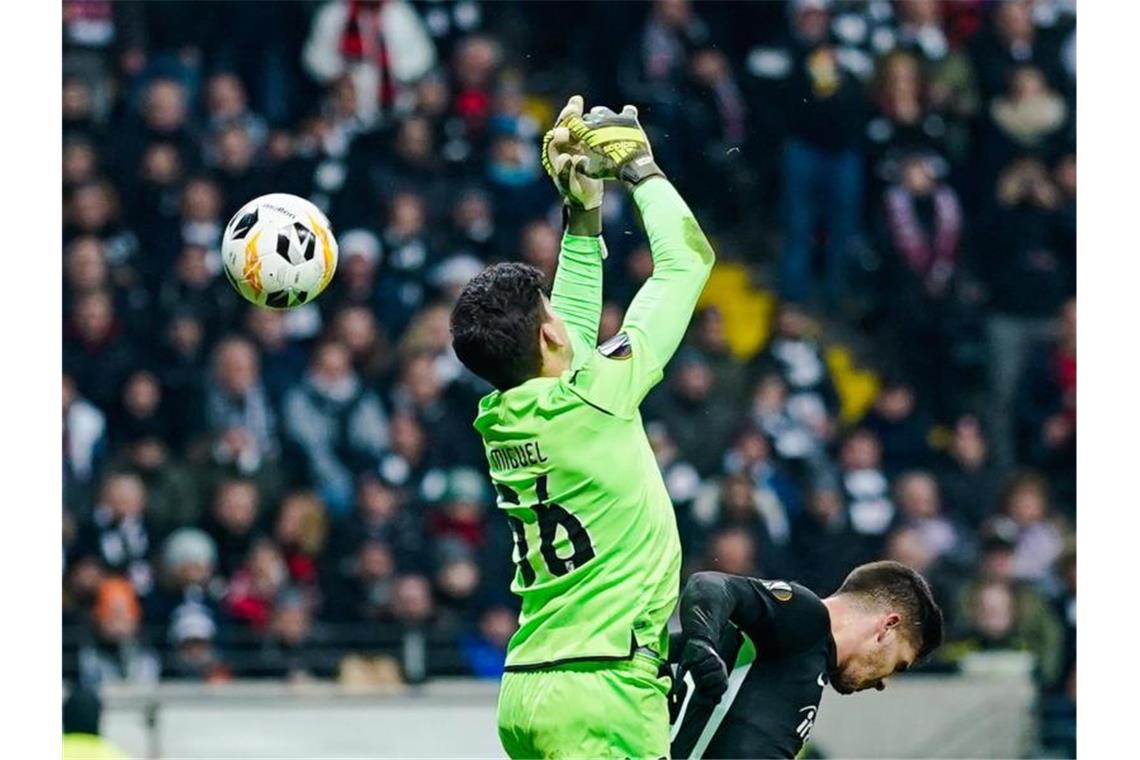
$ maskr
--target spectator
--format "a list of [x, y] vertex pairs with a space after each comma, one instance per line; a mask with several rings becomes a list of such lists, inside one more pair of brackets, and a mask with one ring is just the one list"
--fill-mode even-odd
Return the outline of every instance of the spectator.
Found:
[[262, 308], [250, 308], [247, 312], [245, 322], [245, 334], [257, 348], [263, 382], [272, 408], [280, 408], [288, 389], [299, 383], [304, 373], [306, 361], [306, 353], [299, 343], [291, 339], [287, 331], [285, 315], [282, 311]]
[[332, 330], [335, 337], [350, 352], [353, 368], [363, 383], [369, 387], [377, 387], [391, 369], [392, 358], [387, 339], [381, 331], [373, 312], [362, 306], [344, 308], [334, 317]]
[[965, 159], [970, 147], [969, 126], [973, 121], [980, 107], [980, 95], [972, 63], [968, 55], [955, 44], [948, 33], [948, 16], [951, 10], [935, 0], [911, 0], [894, 6], [898, 21], [897, 34], [899, 48], [911, 51], [921, 57], [928, 86], [925, 93], [931, 107], [946, 118], [946, 146], [951, 163], [958, 164]]
[[480, 189], [470, 188], [461, 192], [451, 207], [450, 226], [441, 250], [458, 255], [469, 255], [481, 261], [489, 261], [493, 252], [493, 244], [496, 238], [496, 231], [491, 198]]
[[386, 226], [381, 237], [385, 252], [384, 266], [378, 277], [379, 290], [377, 295], [380, 319], [390, 328], [390, 337], [396, 339], [402, 333], [415, 310], [423, 306], [426, 295], [426, 275], [434, 259], [428, 232], [426, 211], [422, 197], [411, 192], [399, 192], [393, 196], [389, 205]]
[[141, 637], [142, 612], [138, 599], [130, 582], [122, 578], [112, 577], [103, 581], [98, 590], [92, 615], [94, 626], [92, 639], [79, 650], [80, 683], [97, 688], [110, 683], [126, 683], [136, 685], [152, 685], [160, 678], [161, 666], [158, 657]]
[[351, 229], [339, 236], [340, 254], [337, 274], [320, 303], [327, 306], [328, 313], [334, 313], [338, 310], [350, 306], [360, 306], [372, 309], [377, 308], [377, 274], [381, 260], [381, 248], [379, 238], [370, 231], [363, 229]]
[[464, 623], [477, 617], [477, 595], [482, 579], [479, 565], [470, 548], [461, 541], [443, 537], [438, 543], [434, 581], [439, 613], [437, 625], [449, 634], [454, 634], [464, 627]]
[[[207, 533], [195, 528], [180, 528], [169, 536], [163, 546], [159, 586], [146, 611], [147, 619], [170, 638], [176, 637], [175, 628], [181, 615], [188, 614], [196, 618], [204, 617], [215, 627], [220, 616], [224, 584], [217, 574], [217, 551], [213, 540]], [[209, 639], [213, 638], [215, 628], [211, 628]]]
[[323, 649], [320, 631], [315, 626], [310, 606], [303, 595], [287, 591], [278, 595], [274, 605], [269, 629], [251, 669], [255, 675], [297, 682], [329, 677], [336, 670], [335, 663], [339, 661], [338, 654]]
[[866, 112], [859, 80], [842, 62], [827, 36], [828, 12], [823, 2], [796, 2], [792, 12], [792, 50], [791, 71], [786, 88], [787, 137], [783, 155], [783, 221], [785, 240], [779, 261], [779, 288], [782, 299], [803, 302], [812, 295], [811, 263], [813, 230], [821, 219], [828, 231], [825, 255], [824, 303], [830, 312], [840, 307], [845, 294], [846, 274], [859, 230], [859, 214], [862, 203], [864, 160], [860, 144]]
[[180, 445], [192, 436], [205, 431], [204, 417], [209, 355], [202, 323], [195, 314], [180, 309], [163, 329], [162, 339], [157, 352], [160, 375], [169, 403], [175, 442]]
[[730, 401], [713, 393], [714, 378], [711, 369], [700, 354], [692, 351], [680, 353], [674, 360], [675, 378], [663, 392], [659, 392], [654, 416], [664, 422], [686, 460], [692, 463], [701, 475], [707, 477], [716, 471], [723, 449], [728, 443], [737, 422], [736, 411]]
[[945, 164], [946, 120], [929, 106], [927, 99], [927, 89], [918, 55], [898, 49], [879, 60], [875, 84], [878, 113], [869, 120], [866, 130], [868, 145], [868, 160], [871, 171], [879, 186], [901, 176], [901, 160], [906, 155], [921, 152], [930, 154], [933, 159]]
[[423, 478], [433, 465], [435, 457], [434, 452], [429, 449], [427, 435], [424, 427], [410, 410], [396, 410], [390, 421], [391, 449], [381, 457], [378, 470], [381, 477], [407, 494], [418, 493]]
[[550, 206], [548, 197], [539, 191], [545, 179], [542, 175], [537, 141], [529, 140], [512, 133], [499, 133], [493, 137], [485, 167], [485, 179], [489, 188], [499, 200], [494, 207], [496, 227], [505, 240], [515, 239], [528, 223], [543, 216]]
[[215, 462], [245, 475], [254, 475], [277, 456], [276, 419], [260, 376], [260, 367], [255, 347], [244, 338], [230, 337], [221, 341], [214, 353], [212, 381], [207, 389], [206, 404], [206, 428], [212, 439], [212, 453]]
[[221, 128], [216, 134], [212, 147], [215, 158], [215, 170], [213, 176], [221, 191], [223, 200], [223, 214], [230, 215], [237, 212], [247, 201], [269, 192], [268, 177], [256, 161], [255, 146], [245, 126], [235, 123], [231, 123]]
[[376, 395], [363, 385], [352, 367], [349, 351], [343, 344], [328, 341], [316, 349], [306, 379], [286, 395], [284, 406], [287, 435], [304, 449], [306, 467], [318, 493], [335, 513], [345, 513], [350, 506], [355, 475], [375, 466], [388, 442], [388, 419]]
[[113, 420], [117, 436], [111, 443], [118, 449], [127, 442], [148, 435], [163, 438], [169, 437], [172, 432], [163, 403], [163, 393], [157, 377], [148, 370], [138, 370], [129, 376], [121, 391], [121, 395], [114, 409], [115, 414]]
[[189, 127], [188, 95], [184, 84], [171, 78], [160, 77], [152, 80], [146, 86], [142, 104], [141, 114], [127, 114], [116, 135], [117, 139], [112, 152], [115, 164], [115, 174], [124, 181], [137, 175], [141, 159], [149, 145], [159, 142], [173, 146], [178, 152], [181, 165], [187, 167], [195, 167], [199, 164], [201, 153]]
[[491, 113], [493, 88], [498, 75], [503, 56], [501, 45], [494, 39], [486, 35], [477, 33], [464, 38], [456, 46], [451, 60], [452, 86], [452, 99], [451, 110], [458, 118], [457, 128], [464, 134], [464, 141], [470, 144], [473, 152], [479, 155], [484, 147]]
[[350, 574], [359, 549], [365, 542], [374, 541], [383, 545], [394, 557], [401, 567], [416, 567], [419, 563], [423, 537], [423, 527], [420, 523], [418, 512], [412, 510], [406, 496], [391, 483], [372, 474], [366, 474], [357, 480], [355, 508], [353, 512], [334, 523], [329, 553], [332, 558], [344, 558], [337, 565], [335, 572], [342, 575]]
[[963, 592], [967, 613], [965, 630], [957, 639], [948, 642], [941, 657], [956, 659], [977, 651], [999, 651], [1008, 650], [1028, 652], [1034, 656], [1036, 673], [1042, 684], [1054, 683], [1059, 673], [1062, 653], [1062, 630], [1048, 607], [1042, 607], [1031, 612], [1019, 606], [1014, 588], [1009, 582], [992, 579], [983, 581]]
[[884, 471], [881, 441], [873, 432], [865, 428], [859, 428], [850, 433], [842, 445], [839, 460], [842, 488], [852, 529], [861, 536], [869, 556], [877, 555], [883, 538], [896, 519], [896, 509], [891, 497], [888, 478]]
[[315, 603], [320, 580], [319, 575], [320, 560], [325, 548], [329, 527], [325, 507], [314, 494], [303, 492], [295, 492], [286, 496], [277, 515], [273, 538], [282, 551], [289, 575], [290, 585], [305, 593]]
[[482, 546], [486, 506], [491, 496], [482, 475], [469, 468], [454, 468], [444, 473], [438, 471], [425, 479], [422, 487], [426, 501], [435, 506], [428, 519], [427, 526], [430, 535], [437, 541], [452, 540], [472, 551]]
[[956, 421], [951, 442], [938, 468], [940, 486], [950, 515], [977, 528], [996, 510], [1001, 483], [1001, 474], [990, 456], [988, 440], [978, 419], [972, 415], [964, 415]]
[[511, 637], [518, 628], [517, 613], [511, 608], [497, 605], [486, 609], [479, 617], [478, 631], [464, 636], [461, 640], [464, 658], [469, 669], [476, 678], [489, 679], [497, 679], [501, 677], [504, 670], [507, 646]]
[[[65, 75], [62, 85], [62, 96], [61, 103], [63, 134], [64, 138], [76, 138], [102, 141], [104, 136], [96, 103], [96, 98], [91, 82], [74, 75]], [[98, 84], [102, 85], [107, 79], [97, 79]]]
[[1031, 471], [1023, 471], [1012, 476], [1006, 485], [1002, 499], [999, 523], [1008, 523], [1008, 529], [1016, 534], [1013, 576], [1018, 579], [1041, 584], [1051, 579], [1052, 567], [1064, 549], [1067, 531], [1063, 524], [1052, 512], [1047, 483], [1039, 474]]
[[884, 381], [871, 411], [862, 424], [876, 435], [882, 447], [883, 470], [890, 476], [910, 468], [926, 466], [930, 456], [927, 438], [932, 424], [927, 414], [919, 408], [914, 386], [900, 378], [887, 377]]
[[[206, 111], [206, 123], [208, 139], [216, 137], [226, 128], [232, 126], [239, 126], [248, 136], [253, 154], [259, 155], [264, 148], [268, 137], [268, 127], [265, 120], [250, 110], [244, 85], [239, 77], [230, 72], [221, 72], [213, 76], [207, 81], [205, 89]], [[207, 155], [208, 160], [216, 161], [219, 157], [215, 155]]]
[[217, 270], [212, 270], [210, 250], [200, 245], [188, 244], [183, 246], [173, 267], [173, 272], [167, 272], [158, 291], [157, 308], [162, 322], [167, 322], [174, 313], [184, 310], [189, 310], [202, 317], [207, 341], [212, 343], [236, 322], [236, 309], [238, 304], [227, 282], [217, 277]]
[[266, 539], [260, 539], [252, 544], [242, 566], [234, 572], [225, 601], [225, 610], [230, 617], [256, 634], [263, 635], [269, 632], [275, 613], [275, 606], [288, 586], [288, 570], [281, 552], [274, 543]]
[[941, 498], [936, 479], [927, 471], [915, 470], [900, 475], [895, 484], [895, 498], [902, 524], [914, 530], [925, 554], [929, 555], [932, 561], [944, 560], [954, 565], [967, 565], [972, 558], [972, 548], [963, 528], [943, 513]]
[[976, 38], [973, 52], [975, 65], [983, 98], [988, 102], [1002, 92], [1016, 67], [1025, 64], [1031, 64], [1042, 70], [1050, 83], [1063, 81], [1056, 44], [1038, 31], [1033, 20], [1033, 3], [1029, 0], [1003, 0], [993, 11], [986, 29]]
[[1062, 145], [1072, 140], [1074, 135], [1069, 127], [1070, 117], [1069, 107], [1063, 98], [1051, 89], [1040, 70], [1031, 66], [1020, 66], [1011, 73], [1008, 88], [1003, 95], [995, 98], [990, 105], [989, 113], [991, 137], [992, 164], [999, 167], [1018, 155], [1035, 154], [1048, 158], [1057, 155]]
[[[749, 413], [752, 423], [760, 428], [771, 442], [775, 459], [786, 467], [790, 475], [798, 482], [804, 482], [813, 472], [817, 474], [828, 466], [823, 444], [816, 431], [808, 422], [793, 417], [788, 401], [788, 387], [778, 372], [764, 375], [754, 387]], [[808, 412], [813, 409], [815, 405], [807, 407]]]
[[[754, 373], [760, 377], [775, 372], [784, 382], [786, 398], [785, 409], [789, 418], [799, 428], [809, 430], [817, 443], [830, 441], [834, 433], [836, 416], [839, 409], [839, 401], [821, 345], [817, 337], [817, 330], [808, 313], [799, 305], [793, 302], [781, 303], [777, 311], [775, 331], [769, 343], [754, 362]], [[768, 390], [774, 394], [774, 387]]]
[[704, 569], [715, 570], [726, 573], [753, 576], [760, 575], [760, 567], [757, 562], [755, 542], [749, 532], [740, 528], [728, 528], [713, 534], [705, 554]]
[[393, 409], [414, 414], [427, 437], [427, 442], [431, 455], [440, 462], [458, 466], [484, 467], [486, 462], [484, 453], [477, 445], [478, 437], [471, 424], [469, 400], [464, 397], [456, 384], [446, 387], [437, 372], [438, 357], [432, 352], [421, 349], [403, 359], [398, 381], [389, 395]]
[[684, 154], [684, 177], [687, 182], [698, 183], [702, 186], [719, 186], [727, 191], [714, 202], [710, 199], [696, 200], [701, 218], [728, 228], [746, 221], [751, 203], [743, 199], [751, 195], [754, 179], [745, 162], [740, 160], [741, 148], [750, 142], [747, 104], [726, 55], [720, 50], [711, 47], [696, 51], [689, 59], [687, 89], [683, 113]]
[[746, 369], [730, 347], [725, 330], [724, 317], [719, 309], [710, 306], [703, 309], [697, 314], [695, 344], [715, 376], [715, 393], [731, 398], [740, 398], [743, 394], [746, 383]]
[[65, 140], [63, 148], [62, 164], [63, 188], [65, 197], [81, 185], [95, 181], [98, 175], [98, 157], [94, 146], [86, 137], [76, 136]]
[[91, 556], [98, 558], [104, 567], [127, 577], [138, 595], [146, 597], [153, 590], [154, 580], [149, 560], [151, 547], [150, 533], [145, 517], [147, 494], [141, 479], [127, 472], [111, 472], [104, 478], [91, 517], [81, 526], [76, 540], [74, 553], [76, 558]]
[[103, 244], [94, 236], [82, 236], [74, 240], [66, 249], [64, 264], [65, 287], [63, 293], [64, 313], [65, 319], [69, 319], [73, 316], [74, 302], [83, 295], [111, 289], [110, 272], [103, 249]]
[[[705, 43], [709, 36], [708, 27], [699, 17], [688, 0], [656, 0], [640, 31], [638, 44], [630, 46], [620, 62], [617, 74], [622, 96], [627, 102], [644, 104], [653, 115], [653, 123], [664, 136], [679, 127], [682, 110], [681, 91], [685, 78], [690, 50]], [[665, 139], [656, 141], [665, 148]]]
[[251, 480], [229, 479], [219, 483], [215, 491], [210, 513], [205, 523], [205, 528], [214, 541], [218, 552], [218, 570], [224, 578], [231, 578], [245, 561], [259, 534], [258, 522], [260, 506], [260, 495], [256, 484]]
[[[188, 180], [183, 189], [181, 208], [181, 228], [180, 245], [195, 245], [205, 248], [220, 262], [218, 255], [223, 230], [228, 217], [223, 217], [225, 210], [225, 200], [221, 188], [212, 178], [200, 176]], [[252, 197], [239, 199], [240, 205], [253, 198]], [[236, 207], [230, 211], [236, 212]]]
[[176, 257], [181, 239], [179, 233], [180, 209], [186, 168], [176, 148], [167, 142], [156, 142], [148, 146], [143, 154], [133, 195], [127, 198], [128, 207], [138, 234], [140, 249], [146, 255], [138, 257], [137, 268], [144, 283], [154, 293], [163, 282]]
[[147, 516], [153, 536], [157, 538], [165, 537], [182, 526], [198, 524], [201, 516], [200, 498], [196, 481], [181, 462], [172, 455], [166, 438], [156, 433], [142, 433], [127, 442], [113, 463], [114, 467], [131, 471], [140, 478], [147, 491]]
[[63, 437], [64, 503], [75, 515], [85, 515], [90, 506], [91, 488], [106, 455], [106, 419], [101, 411], [78, 394], [74, 381], [70, 375], [64, 373], [62, 381], [63, 413]]
[[851, 528], [841, 491], [824, 481], [818, 484], [808, 496], [804, 511], [792, 526], [792, 538], [791, 553], [798, 563], [797, 578], [817, 594], [827, 595], [836, 590], [855, 566], [865, 561], [864, 540]]
[[388, 545], [382, 541], [369, 538], [358, 543], [356, 549], [342, 555], [345, 561], [335, 583], [328, 586], [326, 593], [325, 618], [334, 621], [356, 623], [373, 623], [392, 619], [397, 563]]
[[1027, 462], [1047, 472], [1056, 489], [1060, 503], [1069, 517], [1075, 517], [1076, 477], [1076, 340], [1076, 299], [1068, 299], [1061, 308], [1058, 321], [1059, 331], [1056, 338], [1036, 348], [1030, 356], [1018, 396], [1017, 423], [1019, 460]]
[[553, 283], [554, 275], [558, 265], [561, 240], [559, 234], [549, 222], [539, 220], [531, 222], [524, 227], [520, 236], [520, 260], [537, 268], [543, 273], [546, 283]]
[[136, 363], [136, 354], [124, 334], [124, 329], [117, 319], [112, 298], [106, 291], [94, 291], [76, 299], [73, 317], [64, 327], [63, 357], [64, 370], [73, 378], [80, 393], [101, 409], [110, 409], [130, 369]]
[[692, 464], [683, 458], [677, 445], [666, 426], [660, 421], [646, 422], [645, 429], [676, 514], [683, 549], [682, 557], [691, 557], [698, 553], [703, 540], [703, 526], [697, 521], [692, 509], [701, 488], [701, 478]]
[[231, 668], [222, 660], [216, 644], [217, 626], [212, 617], [193, 604], [188, 604], [176, 610], [171, 622], [169, 640], [173, 649], [164, 666], [165, 679], [214, 684], [228, 682], [232, 677]]
[[994, 216], [984, 276], [991, 293], [991, 310], [986, 327], [990, 369], [989, 386], [994, 427], [995, 455], [1001, 465], [1009, 465], [1015, 458], [1011, 410], [1014, 406], [1017, 386], [1032, 344], [1048, 338], [1053, 325], [1050, 319], [1070, 293], [1073, 252], [1063, 249], [1055, 212], [1060, 200], [1041, 163], [1028, 159], [1013, 163], [1001, 176], [998, 183], [998, 209]]
[[798, 515], [801, 507], [794, 484], [771, 459], [770, 445], [761, 430], [751, 425], [746, 425], [737, 432], [732, 447], [725, 455], [724, 471], [728, 473], [741, 473], [746, 475], [756, 494], [760, 511], [764, 516], [768, 530], [774, 540], [781, 544], [787, 543], [790, 523]]
[[955, 336], [950, 329], [955, 313], [954, 278], [961, 254], [962, 211], [957, 194], [951, 186], [937, 177], [937, 161], [932, 155], [909, 152], [898, 159], [898, 180], [886, 190], [883, 200], [883, 217], [880, 224], [881, 248], [886, 258], [884, 291], [889, 311], [887, 317], [900, 346], [900, 353], [917, 384], [932, 391], [932, 401], [940, 412], [952, 406], [955, 381], [951, 359]]
[[327, 84], [344, 75], [349, 77], [357, 94], [357, 114], [363, 124], [370, 125], [390, 113], [408, 110], [405, 90], [427, 72], [435, 63], [434, 46], [415, 10], [406, 1], [355, 0], [347, 3], [331, 1], [323, 4], [315, 14], [303, 54], [303, 62], [310, 75], [320, 83]]

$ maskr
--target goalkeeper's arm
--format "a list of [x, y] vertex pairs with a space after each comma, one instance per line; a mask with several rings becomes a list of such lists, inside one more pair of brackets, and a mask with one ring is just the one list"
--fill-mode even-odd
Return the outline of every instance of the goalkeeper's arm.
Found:
[[600, 235], [601, 227], [600, 207], [588, 210], [569, 206], [567, 227], [562, 241], [558, 267], [554, 280], [550, 299], [553, 310], [563, 318], [574, 345], [574, 365], [578, 366], [589, 357], [596, 345], [602, 304], [602, 261], [605, 256], [604, 244]]
[[633, 190], [633, 197], [639, 208], [649, 242], [654, 268], [652, 275], [637, 293], [626, 314], [622, 331], [636, 331], [651, 350], [659, 366], [663, 367], [673, 355], [685, 334], [697, 302], [716, 259], [713, 250], [690, 209], [669, 181], [662, 176], [653, 176], [639, 183]]

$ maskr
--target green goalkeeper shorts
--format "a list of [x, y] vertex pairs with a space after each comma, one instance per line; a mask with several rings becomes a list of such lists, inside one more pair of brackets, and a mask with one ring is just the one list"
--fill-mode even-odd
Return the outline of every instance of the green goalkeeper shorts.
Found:
[[505, 751], [512, 758], [667, 758], [669, 753], [668, 677], [659, 677], [660, 660], [638, 652], [628, 661], [575, 663], [548, 670], [509, 672], [503, 675], [498, 704], [498, 731]]

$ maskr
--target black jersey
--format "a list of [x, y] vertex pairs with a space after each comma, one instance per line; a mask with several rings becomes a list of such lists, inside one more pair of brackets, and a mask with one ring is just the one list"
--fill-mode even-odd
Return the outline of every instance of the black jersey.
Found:
[[669, 648], [674, 657], [681, 654], [685, 636], [700, 636], [716, 643], [716, 648], [729, 670], [728, 688], [718, 705], [714, 705], [696, 695], [690, 678], [673, 682], [671, 742], [673, 758], [793, 758], [801, 750], [814, 724], [822, 692], [836, 660], [828, 610], [813, 592], [799, 584], [706, 572], [692, 575], [680, 599], [683, 633]]

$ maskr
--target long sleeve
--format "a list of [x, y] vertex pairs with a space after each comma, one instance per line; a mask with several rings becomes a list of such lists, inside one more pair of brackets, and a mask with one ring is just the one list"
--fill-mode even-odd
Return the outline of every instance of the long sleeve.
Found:
[[753, 588], [749, 579], [717, 572], [706, 571], [695, 573], [690, 577], [680, 598], [680, 618], [683, 634], [689, 638], [702, 638], [715, 644], [719, 641], [726, 625], [731, 621], [743, 630], [750, 632], [757, 629], [769, 611], [764, 598]]
[[551, 305], [554, 310], [565, 322], [574, 344], [574, 367], [578, 366], [589, 357], [596, 345], [602, 307], [603, 277], [602, 257], [604, 244], [600, 236], [579, 236], [566, 233], [563, 237], [559, 263], [552, 287]]
[[[634, 199], [640, 209], [654, 263], [653, 274], [637, 293], [628, 309], [621, 331], [595, 351], [589, 350], [575, 355], [590, 356], [583, 363], [575, 362], [575, 372], [570, 382], [572, 391], [589, 401], [591, 405], [608, 413], [623, 417], [634, 416], [646, 394], [663, 376], [664, 367], [684, 337], [697, 301], [711, 271], [716, 256], [690, 210], [670, 183], [663, 178], [650, 178], [634, 189]], [[590, 337], [595, 337], [600, 311], [592, 317]], [[599, 277], [595, 296], [599, 311], [601, 290]]]
[[637, 293], [626, 314], [623, 330], [635, 330], [643, 336], [657, 363], [662, 367], [668, 362], [684, 337], [697, 302], [714, 264], [715, 254], [692, 212], [671, 184], [663, 178], [654, 178], [644, 182], [635, 189], [633, 196], [639, 208], [647, 235], [654, 264], [653, 274]]

